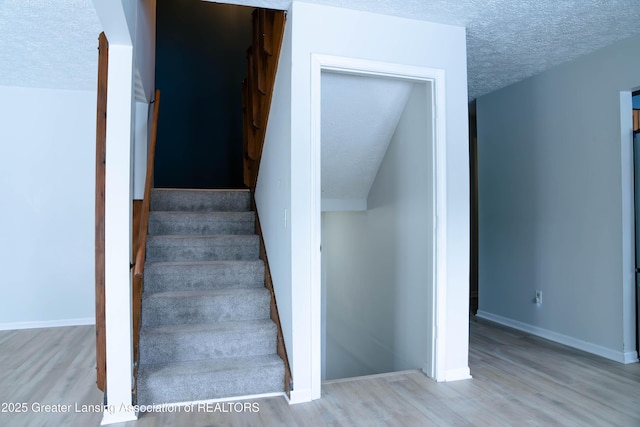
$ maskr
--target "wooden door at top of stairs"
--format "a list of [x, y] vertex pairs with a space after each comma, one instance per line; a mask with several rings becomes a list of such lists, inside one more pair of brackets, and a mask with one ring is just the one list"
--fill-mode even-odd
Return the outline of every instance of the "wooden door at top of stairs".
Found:
[[103, 31], [99, 37], [98, 77], [97, 100], [96, 145], [96, 179], [95, 202], [95, 309], [96, 341], [96, 384], [100, 390], [105, 391], [106, 366], [105, 306], [105, 187], [106, 133], [107, 95], [108, 47], [108, 41]]

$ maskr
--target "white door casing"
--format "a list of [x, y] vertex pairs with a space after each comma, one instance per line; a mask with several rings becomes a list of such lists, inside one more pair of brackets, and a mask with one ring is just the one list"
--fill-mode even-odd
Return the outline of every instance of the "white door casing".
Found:
[[429, 349], [423, 368], [424, 373], [436, 381], [446, 381], [446, 366], [445, 362], [446, 350], [446, 252], [447, 246], [446, 223], [446, 157], [445, 70], [317, 54], [311, 54], [311, 160], [310, 168], [312, 181], [310, 190], [311, 202], [310, 212], [314, 213], [309, 223], [310, 227], [311, 268], [310, 273], [311, 295], [310, 308], [312, 371], [311, 383], [313, 399], [320, 398], [321, 390], [321, 260], [320, 246], [321, 241], [321, 71], [329, 71], [356, 75], [404, 79], [416, 82], [423, 82], [432, 86], [432, 122], [433, 178], [434, 211], [432, 216], [434, 239], [433, 279], [428, 290], [433, 303], [430, 311], [429, 324], [425, 326], [425, 331], [428, 335]]

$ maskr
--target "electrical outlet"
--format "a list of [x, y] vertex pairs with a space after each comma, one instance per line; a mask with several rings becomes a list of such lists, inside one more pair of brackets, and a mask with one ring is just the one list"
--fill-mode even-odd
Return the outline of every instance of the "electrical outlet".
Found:
[[542, 303], [542, 291], [540, 290], [536, 290], [535, 293], [535, 297], [534, 301], [537, 305], [541, 305]]

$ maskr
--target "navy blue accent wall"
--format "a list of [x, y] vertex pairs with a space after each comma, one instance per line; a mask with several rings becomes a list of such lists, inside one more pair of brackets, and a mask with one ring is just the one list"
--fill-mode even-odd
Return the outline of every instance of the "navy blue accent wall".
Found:
[[163, 95], [159, 116], [154, 181], [155, 187], [202, 188], [244, 188], [242, 181], [242, 113], [241, 108], [242, 94], [241, 83], [246, 73], [246, 50], [251, 43], [251, 8], [193, 0], [157, 0], [156, 85]]

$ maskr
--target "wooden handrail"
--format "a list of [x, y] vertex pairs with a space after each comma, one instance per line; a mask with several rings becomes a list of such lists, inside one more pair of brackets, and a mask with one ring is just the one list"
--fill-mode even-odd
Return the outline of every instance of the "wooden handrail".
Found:
[[106, 133], [108, 66], [108, 50], [109, 44], [104, 31], [99, 36], [98, 74], [96, 136], [96, 169], [95, 214], [95, 318], [96, 340], [96, 385], [101, 391], [105, 392], [106, 370], [106, 344], [105, 321], [105, 191], [106, 157]]
[[267, 124], [275, 80], [276, 73], [285, 25], [285, 12], [281, 11], [265, 9], [255, 9], [253, 13], [253, 43], [247, 50], [247, 77], [243, 82], [243, 124], [244, 182], [251, 190], [255, 189], [262, 150], [266, 133]]
[[142, 208], [137, 251], [135, 259], [134, 274], [136, 278], [143, 278], [144, 272], [144, 265], [146, 254], [146, 245], [149, 217], [151, 189], [153, 175], [153, 171], [156, 143], [158, 118], [160, 99], [160, 91], [156, 90], [155, 94], [154, 109], [150, 142], [147, 157], [147, 165], [144, 194]]

